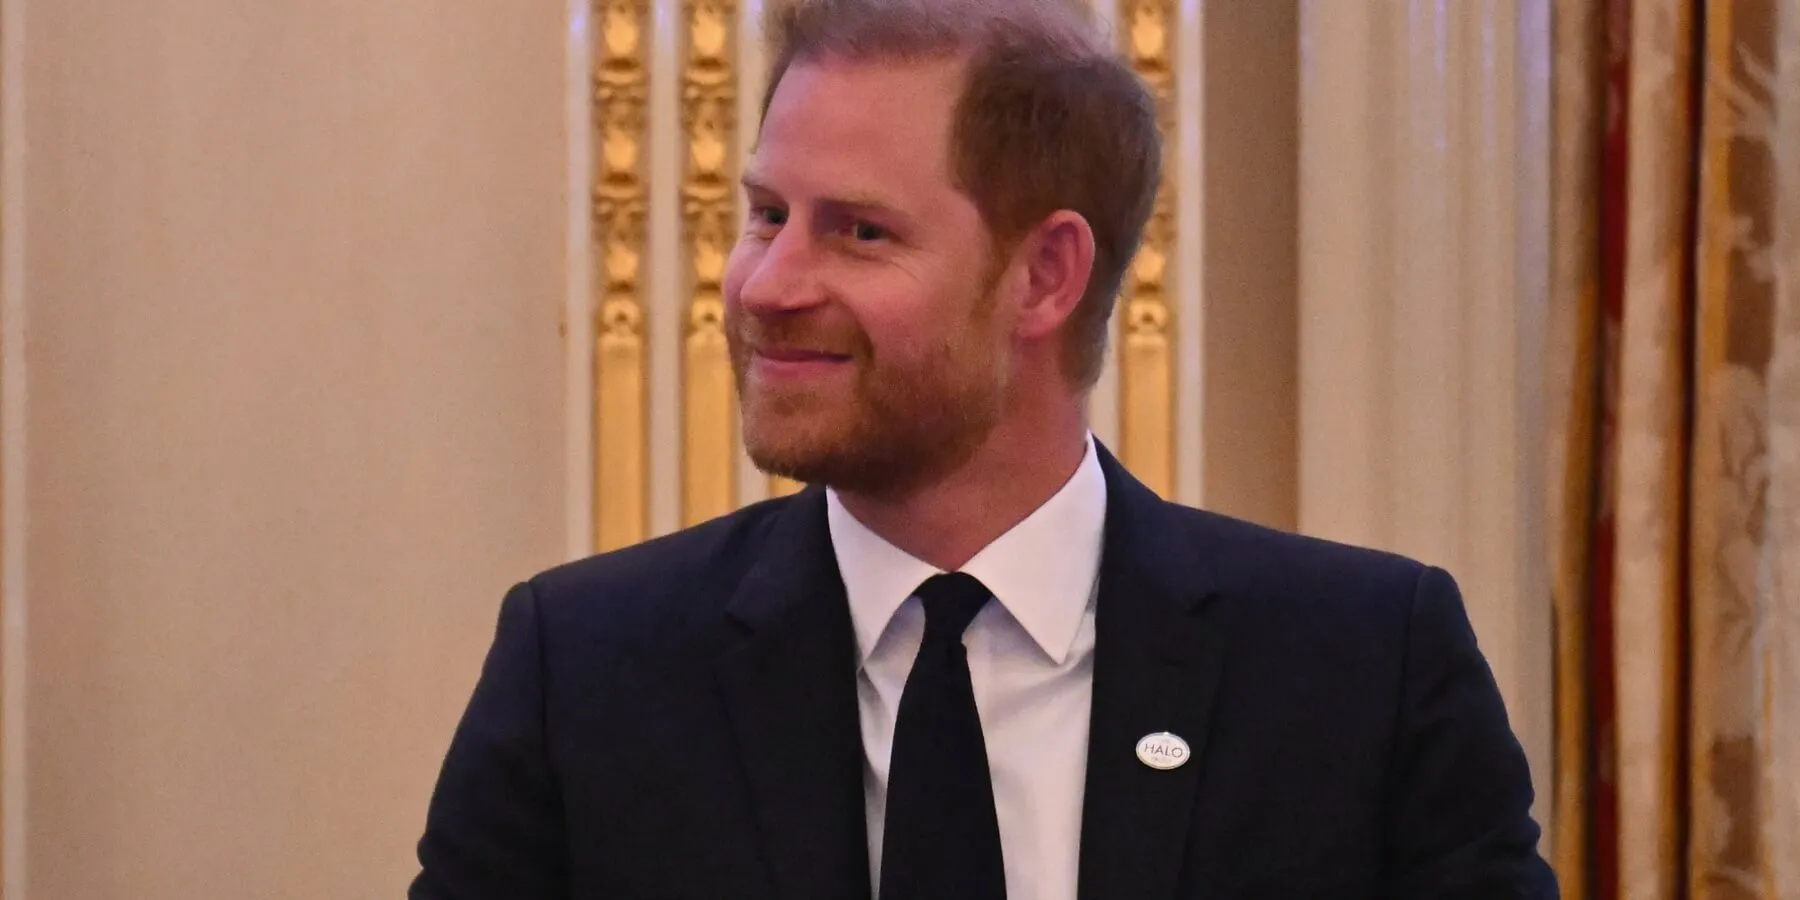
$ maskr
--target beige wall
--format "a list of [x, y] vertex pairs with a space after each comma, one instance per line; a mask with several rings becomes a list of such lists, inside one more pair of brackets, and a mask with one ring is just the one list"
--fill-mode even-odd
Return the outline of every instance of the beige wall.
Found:
[[566, 211], [562, 2], [475, 0], [45, 0], [29, 3], [25, 41], [27, 478], [28, 699], [26, 712], [29, 900], [399, 897], [435, 768], [482, 657], [503, 588], [561, 555], [564, 463], [562, 308]]
[[1545, 535], [1543, 353], [1548, 305], [1551, 1], [1401, 5], [1304, 0], [1301, 7], [1299, 335], [1300, 527], [1320, 536], [1396, 551], [1445, 568], [1458, 577], [1473, 624], [1538, 778], [1540, 802], [1550, 796], [1552, 596]]
[[1281, 529], [1297, 528], [1298, 404], [1297, 252], [1298, 248], [1298, 5], [1292, 0], [1208, 4], [1204, 21], [1204, 296], [1205, 309], [1203, 455], [1206, 507]]

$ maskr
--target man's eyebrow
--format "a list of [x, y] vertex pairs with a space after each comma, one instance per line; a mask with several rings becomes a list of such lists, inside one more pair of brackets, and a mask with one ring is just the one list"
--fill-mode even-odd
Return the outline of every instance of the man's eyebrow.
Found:
[[[845, 210], [855, 213], [875, 214], [896, 217], [905, 222], [910, 222], [912, 217], [888, 197], [872, 192], [851, 190], [839, 192], [814, 199], [817, 205]], [[779, 196], [780, 192], [754, 171], [745, 171], [739, 180], [747, 191]]]
[[767, 193], [775, 193], [763, 178], [755, 171], [745, 170], [740, 179], [741, 184], [745, 190]]

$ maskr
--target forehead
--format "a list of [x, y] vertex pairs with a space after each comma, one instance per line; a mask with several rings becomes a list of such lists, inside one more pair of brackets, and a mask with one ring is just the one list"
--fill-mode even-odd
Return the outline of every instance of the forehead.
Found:
[[786, 71], [772, 97], [750, 166], [756, 176], [783, 191], [879, 190], [883, 193], [901, 193], [894, 200], [922, 199], [922, 193], [953, 190], [949, 166], [949, 149], [955, 104], [963, 84], [965, 62], [958, 57], [919, 60], [852, 61], [837, 59], [797, 62]]

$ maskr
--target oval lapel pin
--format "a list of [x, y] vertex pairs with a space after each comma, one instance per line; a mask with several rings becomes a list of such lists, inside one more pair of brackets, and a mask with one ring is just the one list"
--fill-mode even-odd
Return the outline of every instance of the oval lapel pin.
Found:
[[1186, 740], [1165, 731], [1144, 736], [1136, 745], [1136, 755], [1142, 763], [1151, 768], [1164, 771], [1175, 769], [1185, 765], [1191, 757], [1191, 752]]

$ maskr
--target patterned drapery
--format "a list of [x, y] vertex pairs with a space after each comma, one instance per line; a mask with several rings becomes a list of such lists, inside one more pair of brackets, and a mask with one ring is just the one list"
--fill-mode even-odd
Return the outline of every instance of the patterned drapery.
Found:
[[1556, 12], [1555, 292], [1552, 329], [1552, 512], [1556, 516], [1557, 714], [1555, 857], [1570, 898], [1800, 898], [1800, 51], [1800, 0], [1563, 0]]

